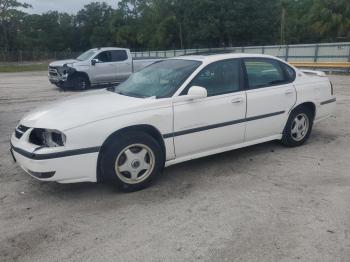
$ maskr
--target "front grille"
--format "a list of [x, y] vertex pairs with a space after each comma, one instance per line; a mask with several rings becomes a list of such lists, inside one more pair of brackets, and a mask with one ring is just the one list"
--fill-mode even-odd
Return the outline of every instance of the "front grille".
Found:
[[15, 130], [15, 134], [16, 138], [20, 139], [23, 135], [23, 134], [30, 128], [22, 125], [19, 125]]
[[54, 67], [51, 67], [50, 65], [49, 70], [49, 75], [52, 76], [58, 76], [59, 75], [58, 72], [58, 68]]

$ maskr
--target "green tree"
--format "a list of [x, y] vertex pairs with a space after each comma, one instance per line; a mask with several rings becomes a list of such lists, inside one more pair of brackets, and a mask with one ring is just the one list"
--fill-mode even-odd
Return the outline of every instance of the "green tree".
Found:
[[80, 38], [79, 45], [82, 50], [87, 49], [91, 47], [98, 46], [104, 46], [113, 45], [114, 41], [111, 33], [109, 29], [110, 27], [109, 25], [115, 11], [112, 8], [112, 7], [105, 3], [95, 2], [85, 5], [84, 9], [80, 10], [77, 15], [77, 25], [79, 29], [80, 33]]
[[350, 4], [349, 0], [318, 0], [313, 2], [308, 18], [312, 29], [319, 34], [320, 38], [327, 41], [335, 41], [338, 39], [342, 39], [342, 40], [350, 38]]
[[30, 4], [22, 3], [16, 0], [0, 0], [0, 28], [1, 32], [0, 37], [0, 45], [5, 53], [10, 49], [10, 46], [14, 46], [11, 43], [15, 44], [15, 38], [18, 25], [20, 21], [20, 18], [23, 14], [23, 12], [18, 11], [18, 8], [30, 8]]

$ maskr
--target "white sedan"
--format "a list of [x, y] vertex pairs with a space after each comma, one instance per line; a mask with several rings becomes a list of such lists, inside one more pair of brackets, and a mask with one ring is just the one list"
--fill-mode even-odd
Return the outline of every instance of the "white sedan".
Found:
[[123, 190], [137, 190], [145, 187], [158, 176], [164, 167], [197, 158], [273, 140], [280, 140], [285, 146], [300, 146], [307, 140], [315, 123], [332, 115], [335, 110], [336, 100], [331, 83], [324, 73], [315, 71], [301, 71], [281, 60], [274, 57], [263, 55], [233, 54], [221, 54], [179, 57], [156, 63], [131, 76], [128, 80], [119, 86], [103, 90], [89, 92], [47, 105], [31, 112], [22, 119], [11, 138], [11, 152], [14, 158], [27, 173], [41, 181], [56, 181], [62, 183], [112, 181]]

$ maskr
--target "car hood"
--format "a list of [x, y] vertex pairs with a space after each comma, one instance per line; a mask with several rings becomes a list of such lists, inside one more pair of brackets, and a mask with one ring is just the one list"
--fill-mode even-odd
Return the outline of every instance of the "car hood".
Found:
[[21, 120], [21, 124], [28, 127], [53, 129], [62, 131], [100, 120], [125, 114], [133, 113], [145, 110], [160, 102], [155, 99], [149, 98], [145, 99], [129, 97], [105, 90], [100, 90], [96, 91], [91, 91], [80, 95], [76, 95], [56, 101], [38, 108], [30, 112]]
[[69, 64], [77, 62], [79, 62], [79, 60], [73, 59], [69, 59], [67, 60], [63, 60], [55, 61], [49, 64], [49, 66], [56, 67], [61, 67], [65, 64]]

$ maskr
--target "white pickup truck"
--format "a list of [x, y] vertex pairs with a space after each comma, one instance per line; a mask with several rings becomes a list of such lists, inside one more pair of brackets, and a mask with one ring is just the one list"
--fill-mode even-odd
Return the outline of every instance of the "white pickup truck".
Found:
[[118, 84], [126, 80], [132, 73], [136, 72], [149, 65], [162, 60], [160, 59], [133, 59], [129, 49], [110, 47], [105, 47], [103, 48], [90, 49], [75, 59], [57, 61], [50, 63], [48, 70], [49, 81], [53, 84], [61, 88], [87, 89], [92, 86], [97, 86], [113, 84]]

